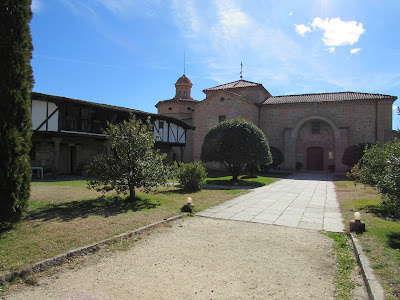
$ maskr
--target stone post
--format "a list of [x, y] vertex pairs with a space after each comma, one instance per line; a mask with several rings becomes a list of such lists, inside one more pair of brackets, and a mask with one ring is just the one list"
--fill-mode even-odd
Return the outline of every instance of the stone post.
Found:
[[336, 147], [335, 152], [335, 171], [339, 173], [342, 173], [347, 171], [347, 166], [344, 165], [341, 160], [342, 160], [343, 155], [348, 143], [348, 127], [343, 127], [339, 128], [340, 135], [336, 138], [335, 143]]
[[292, 133], [292, 129], [290, 128], [286, 128], [285, 131], [285, 142], [284, 155], [284, 159], [283, 168], [287, 170], [295, 170], [295, 139], [291, 137]]
[[54, 144], [54, 150], [53, 163], [52, 172], [53, 170], [53, 175], [56, 176], [58, 174], [59, 170], [60, 151], [60, 145], [62, 138], [52, 138], [52, 140]]

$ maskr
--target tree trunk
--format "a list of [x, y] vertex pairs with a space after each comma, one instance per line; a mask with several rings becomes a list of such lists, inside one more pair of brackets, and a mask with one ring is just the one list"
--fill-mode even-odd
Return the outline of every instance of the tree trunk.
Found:
[[232, 175], [233, 179], [232, 177], [232, 181], [238, 181], [238, 177], [239, 173], [237, 168], [233, 168]]
[[135, 187], [131, 188], [130, 187], [128, 201], [133, 202], [135, 199]]

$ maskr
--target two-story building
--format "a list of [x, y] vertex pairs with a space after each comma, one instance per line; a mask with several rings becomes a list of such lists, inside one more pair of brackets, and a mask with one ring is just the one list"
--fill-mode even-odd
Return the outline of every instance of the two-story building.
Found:
[[52, 172], [56, 174], [81, 174], [84, 166], [98, 153], [110, 151], [106, 141], [106, 137], [103, 132], [109, 122], [115, 124], [127, 119], [134, 113], [138, 119], [146, 120], [149, 116], [154, 125], [155, 147], [166, 153], [168, 161], [181, 160], [185, 152], [187, 131], [195, 128], [180, 119], [169, 116], [149, 113], [133, 109], [50, 95], [32, 92], [31, 112], [33, 133], [32, 138], [33, 147], [31, 154], [31, 167], [41, 167], [47, 172]]

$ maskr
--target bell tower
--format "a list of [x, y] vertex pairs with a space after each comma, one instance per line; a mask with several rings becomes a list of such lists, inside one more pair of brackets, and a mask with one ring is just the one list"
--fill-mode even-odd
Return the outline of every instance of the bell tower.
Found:
[[183, 76], [179, 78], [175, 84], [176, 90], [176, 94], [174, 98], [174, 100], [193, 100], [193, 98], [191, 96], [191, 89], [193, 85], [188, 77], [187, 78], [185, 74]]

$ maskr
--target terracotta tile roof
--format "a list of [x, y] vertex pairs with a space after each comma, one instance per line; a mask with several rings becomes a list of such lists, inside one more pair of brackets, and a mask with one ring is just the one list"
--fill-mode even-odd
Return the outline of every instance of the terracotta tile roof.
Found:
[[196, 102], [194, 103], [200, 102], [200, 101], [192, 99], [178, 99], [172, 98], [174, 99], [163, 100], [159, 101], [155, 106], [157, 107], [158, 104], [162, 103], [166, 103], [183, 102], [187, 102], [191, 103]]
[[109, 110], [113, 110], [121, 112], [132, 113], [139, 117], [145, 117], [149, 116], [153, 119], [158, 119], [170, 121], [183, 127], [187, 129], [194, 129], [195, 127], [173, 117], [156, 114], [146, 112], [138, 110], [122, 107], [105, 104], [75, 99], [45, 94], [34, 92], [32, 92], [32, 100], [47, 100], [60, 103], [65, 102], [75, 103], [88, 106], [106, 109]]
[[178, 85], [188, 85], [192, 86], [193, 85], [189, 78], [184, 74], [184, 75], [179, 78], [175, 84], [175, 86]]
[[329, 93], [307, 94], [295, 95], [277, 96], [269, 97], [261, 104], [268, 105], [290, 104], [301, 103], [329, 102], [348, 101], [361, 100], [384, 99], [390, 99], [394, 101], [397, 97], [389, 95], [377, 94], [362, 93], [354, 92], [339, 92], [335, 93]]
[[251, 87], [260, 86], [261, 84], [248, 81], [244, 80], [239, 80], [229, 83], [228, 83], [210, 88], [203, 90], [203, 92], [217, 90], [231, 89], [238, 88]]

